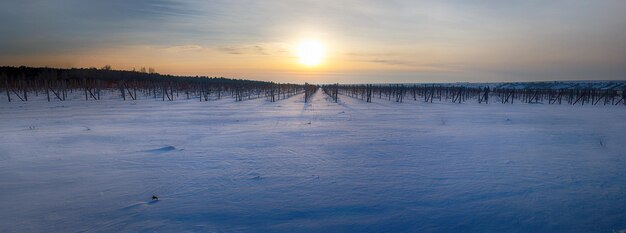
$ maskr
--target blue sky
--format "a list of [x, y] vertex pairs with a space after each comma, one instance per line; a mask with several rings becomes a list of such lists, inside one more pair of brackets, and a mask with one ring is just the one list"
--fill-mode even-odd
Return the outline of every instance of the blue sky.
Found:
[[[325, 0], [311, 1], [298, 0], [282, 1], [173, 1], [169, 0], [107, 1], [84, 0], [26, 1], [4, 0], [0, 4], [0, 65], [24, 65], [70, 67], [99, 67], [109, 64], [118, 69], [154, 67], [158, 72], [185, 75], [222, 76], [291, 82], [444, 82], [467, 81], [533, 81], [537, 80], [626, 79], [626, 1], [611, 0], [589, 1], [386, 1]], [[303, 67], [297, 63], [293, 50], [298, 41], [308, 39], [320, 40], [327, 48], [323, 64], [318, 67]]]

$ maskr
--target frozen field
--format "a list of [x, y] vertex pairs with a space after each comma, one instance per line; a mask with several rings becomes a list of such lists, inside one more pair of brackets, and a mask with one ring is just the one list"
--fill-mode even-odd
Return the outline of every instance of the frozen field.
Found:
[[[310, 103], [305, 104], [301, 95], [273, 103], [261, 99], [239, 102], [230, 99], [207, 102], [184, 100], [169, 102], [143, 100], [135, 102], [117, 100], [52, 102], [39, 101], [7, 103], [5, 98], [0, 101], [0, 232], [345, 232], [617, 232], [626, 229], [626, 106], [585, 106], [525, 104], [503, 105], [452, 104], [412, 102], [398, 103], [375, 99], [372, 104], [340, 95], [340, 104], [327, 101], [319, 90]], [[159, 201], [151, 202], [152, 194], [159, 196]]]

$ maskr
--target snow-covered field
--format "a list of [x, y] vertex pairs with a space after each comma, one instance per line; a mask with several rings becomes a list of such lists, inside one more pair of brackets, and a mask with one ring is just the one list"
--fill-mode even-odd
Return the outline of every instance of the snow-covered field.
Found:
[[[211, 102], [142, 100], [135, 102], [116, 100], [51, 102], [40, 101], [0, 103], [0, 232], [330, 232], [618, 232], [626, 227], [626, 106], [592, 106], [504, 104], [487, 105], [413, 102], [398, 103], [375, 99], [372, 104], [340, 95], [340, 104], [327, 101], [319, 90], [310, 103], [305, 104], [301, 95], [273, 103], [260, 99], [241, 102], [225, 99]], [[153, 194], [159, 197], [159, 201], [150, 201]]]

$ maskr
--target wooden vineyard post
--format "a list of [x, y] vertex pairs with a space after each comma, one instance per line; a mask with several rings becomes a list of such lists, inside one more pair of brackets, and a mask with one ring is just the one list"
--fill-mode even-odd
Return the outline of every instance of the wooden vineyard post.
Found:
[[[308, 102], [309, 94], [308, 90], [305, 90], [305, 101], [303, 102], [307, 103]], [[308, 89], [308, 85], [310, 84], [306, 83], [305, 84], [305, 89]]]
[[47, 98], [47, 101], [50, 102], [49, 87], [49, 81], [47, 80], [45, 80], [45, 83], [44, 88], [47, 90], [45, 90]]
[[[24, 101], [28, 101], [27, 90], [28, 89], [28, 85], [26, 83], [26, 86], [23, 82], [22, 84], [22, 88], [24, 97]], [[25, 80], [24, 82], [26, 82]]]
[[9, 102], [11, 102], [10, 92], [10, 88], [9, 85], [8, 80], [5, 80], [6, 88], [5, 90], [7, 95], [8, 101]]

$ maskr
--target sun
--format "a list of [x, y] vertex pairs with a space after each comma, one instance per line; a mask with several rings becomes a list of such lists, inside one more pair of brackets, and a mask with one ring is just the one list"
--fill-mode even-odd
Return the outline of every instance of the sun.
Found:
[[318, 41], [314, 40], [305, 40], [300, 42], [296, 48], [296, 54], [301, 64], [312, 67], [312, 66], [316, 66], [322, 63], [325, 53], [325, 48], [323, 44]]

